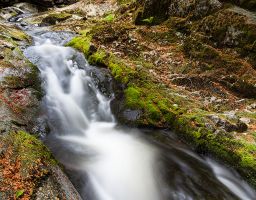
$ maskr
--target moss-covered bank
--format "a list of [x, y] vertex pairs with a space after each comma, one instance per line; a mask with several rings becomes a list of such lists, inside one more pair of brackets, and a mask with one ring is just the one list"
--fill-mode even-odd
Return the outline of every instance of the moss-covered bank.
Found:
[[[250, 135], [255, 131], [252, 127], [247, 125], [236, 116], [232, 118], [224, 111], [230, 109], [234, 106], [231, 101], [217, 106], [217, 98], [226, 98], [239, 100], [239, 96], [249, 87], [245, 84], [243, 88], [238, 88], [234, 85], [230, 87], [218, 79], [217, 73], [225, 74], [225, 69], [236, 67], [237, 71], [233, 70], [235, 76], [247, 65], [245, 61], [223, 50], [212, 46], [211, 42], [201, 34], [197, 27], [195, 35], [183, 35], [177, 28], [177, 23], [166, 23], [157, 27], [137, 27], [133, 25], [131, 16], [124, 14], [116, 13], [117, 20], [109, 22], [94, 19], [92, 23], [87, 22], [86, 29], [80, 32], [80, 36], [76, 37], [67, 44], [83, 52], [90, 63], [103, 67], [108, 67], [116, 81], [123, 87], [116, 87], [116, 98], [113, 103], [113, 110], [121, 124], [174, 129], [183, 138], [194, 146], [197, 151], [204, 153], [209, 153], [225, 161], [233, 166], [256, 187], [256, 152], [255, 145], [245, 137], [241, 136], [245, 133]], [[245, 105], [253, 104], [254, 100], [248, 99]], [[194, 26], [189, 26], [193, 31], [198, 25], [198, 20]], [[207, 96], [202, 98], [197, 95], [196, 91], [202, 94]], [[179, 87], [180, 82], [186, 89]], [[248, 78], [249, 83], [254, 78]], [[254, 122], [255, 118], [251, 118], [251, 122]], [[235, 96], [233, 91], [240, 95]], [[210, 103], [205, 103], [208, 98]], [[242, 109], [237, 113], [243, 113]], [[121, 24], [118, 20], [123, 20]]]

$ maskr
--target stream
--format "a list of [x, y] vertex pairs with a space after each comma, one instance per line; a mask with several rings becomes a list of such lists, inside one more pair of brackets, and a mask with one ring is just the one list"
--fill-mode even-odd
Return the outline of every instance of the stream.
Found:
[[[67, 32], [52, 32], [44, 28], [27, 26], [26, 32], [32, 36], [34, 41], [33, 45], [25, 49], [24, 54], [32, 63], [36, 64], [40, 71], [45, 95], [42, 101], [42, 118], [46, 123], [50, 130], [48, 134], [42, 134], [42, 138], [57, 158], [65, 166], [66, 172], [84, 200], [160, 200], [171, 199], [175, 200], [210, 199], [230, 199], [253, 200], [256, 196], [255, 192], [235, 171], [212, 159], [198, 155], [176, 138], [174, 133], [167, 131], [143, 130], [123, 128], [118, 125], [110, 109], [110, 102], [113, 97], [113, 93], [107, 94], [100, 88], [99, 79], [106, 77], [106, 70], [89, 65], [83, 55], [74, 49], [63, 45], [75, 35]], [[168, 141], [168, 145], [155, 141], [153, 135], [161, 135]]]

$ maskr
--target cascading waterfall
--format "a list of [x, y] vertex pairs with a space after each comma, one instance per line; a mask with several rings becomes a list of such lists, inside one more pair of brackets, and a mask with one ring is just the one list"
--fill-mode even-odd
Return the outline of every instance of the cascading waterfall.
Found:
[[[85, 147], [91, 151], [87, 153], [91, 160], [84, 160], [74, 167], [87, 171], [91, 185], [92, 184], [98, 199], [107, 200], [117, 199], [128, 200], [155, 200], [161, 198], [159, 193], [156, 172], [154, 164], [157, 154], [157, 149], [144, 142], [140, 139], [124, 133], [115, 129], [114, 118], [110, 109], [110, 100], [103, 96], [95, 86], [91, 78], [87, 75], [85, 70], [79, 69], [76, 63], [72, 59], [77, 53], [71, 48], [67, 47], [55, 46], [49, 39], [44, 41], [37, 40], [35, 46], [28, 49], [36, 54], [34, 62], [38, 62], [42, 77], [45, 82], [44, 88], [46, 92], [45, 99], [49, 117], [57, 121], [59, 128], [55, 135], [58, 139], [77, 146]], [[136, 176], [131, 175], [136, 172]]]
[[[171, 145], [170, 149], [164, 150], [146, 141], [137, 134], [115, 128], [116, 124], [110, 108], [110, 98], [105, 97], [100, 91], [88, 72], [91, 67], [80, 54], [71, 48], [62, 46], [64, 40], [50, 40], [51, 36], [62, 33], [44, 32], [34, 34], [35, 45], [26, 49], [25, 54], [40, 70], [45, 92], [44, 107], [51, 133], [46, 137], [50, 147], [61, 162], [68, 168], [78, 172], [82, 176], [86, 174], [88, 181], [77, 185], [82, 188], [89, 184], [93, 192], [85, 191], [82, 195], [84, 199], [103, 200], [150, 200], [173, 199], [214, 199], [236, 199], [249, 200], [255, 198], [255, 192], [233, 172], [227, 173], [225, 168], [209, 160], [206, 161], [189, 150]], [[167, 167], [159, 167], [164, 163]], [[83, 63], [79, 63], [82, 57]], [[79, 176], [78, 180], [84, 179]], [[94, 194], [88, 196], [89, 192]]]

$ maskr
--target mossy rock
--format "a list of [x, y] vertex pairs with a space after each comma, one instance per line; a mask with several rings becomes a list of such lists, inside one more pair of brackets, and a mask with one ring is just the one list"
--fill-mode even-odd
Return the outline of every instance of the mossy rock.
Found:
[[194, 31], [203, 31], [217, 46], [221, 48], [225, 47], [232, 48], [236, 48], [239, 53], [244, 57], [249, 57], [252, 64], [256, 67], [255, 57], [256, 57], [255, 45], [256, 37], [256, 18], [255, 13], [253, 13], [238, 7], [232, 7], [220, 11], [203, 19], [199, 24]]
[[[1, 188], [7, 195], [14, 196], [20, 194], [19, 196], [30, 197], [36, 189], [39, 183], [46, 177], [50, 174], [50, 166], [56, 165], [57, 163], [48, 149], [35, 137], [23, 131], [18, 131], [16, 132], [12, 132], [4, 136], [1, 136], [0, 148], [2, 151], [0, 162], [1, 169], [7, 173], [1, 177], [0, 184]], [[12, 176], [8, 176], [8, 170], [13, 170]], [[21, 189], [24, 192], [20, 193]]]
[[59, 22], [62, 22], [72, 17], [72, 14], [63, 12], [59, 13], [54, 13], [50, 14], [42, 20], [42, 24], [54, 25]]
[[203, 1], [198, 1], [182, 0], [184, 1], [176, 0], [173, 1], [169, 0], [164, 0], [160, 1], [154, 0], [144, 0], [142, 6], [138, 8], [135, 14], [135, 24], [142, 25], [152, 25], [159, 24], [166, 20], [170, 17], [174, 17], [189, 18], [194, 20], [196, 19], [200, 19], [220, 9], [223, 5], [218, 1], [213, 1], [209, 0]]
[[255, 145], [246, 143], [245, 141], [235, 139], [232, 135], [222, 131], [217, 134], [207, 128], [203, 122], [199, 127], [194, 125], [194, 119], [189, 115], [186, 114], [181, 116], [176, 120], [174, 122], [174, 126], [178, 134], [186, 140], [190, 142], [196, 149], [199, 153], [209, 153], [226, 162], [232, 165], [236, 169], [256, 188], [256, 158], [255, 160], [256, 150]]

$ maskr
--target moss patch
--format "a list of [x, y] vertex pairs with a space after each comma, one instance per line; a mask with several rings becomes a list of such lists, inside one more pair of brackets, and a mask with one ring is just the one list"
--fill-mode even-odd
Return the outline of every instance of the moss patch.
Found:
[[107, 56], [105, 51], [100, 49], [98, 50], [89, 57], [88, 62], [93, 65], [100, 65], [104, 64], [105, 65], [104, 63]]
[[85, 34], [81, 34], [83, 35], [78, 37], [73, 38], [70, 42], [65, 45], [70, 46], [71, 46], [79, 50], [85, 54], [87, 56], [89, 56], [90, 52], [91, 36], [86, 33]]
[[46, 17], [43, 20], [42, 18], [42, 23], [46, 23], [52, 25], [56, 24], [56, 23], [64, 21], [72, 17], [72, 14], [63, 12], [59, 12], [61, 13], [54, 13], [50, 14]]

